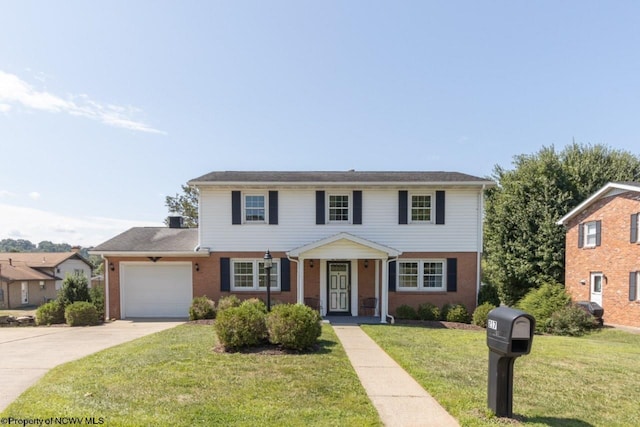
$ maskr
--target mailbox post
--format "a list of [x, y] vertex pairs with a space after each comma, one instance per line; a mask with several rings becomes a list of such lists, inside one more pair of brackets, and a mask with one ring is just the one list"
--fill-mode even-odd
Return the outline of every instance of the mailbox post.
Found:
[[487, 345], [489, 349], [488, 394], [488, 405], [498, 417], [512, 417], [513, 391], [513, 366], [516, 358], [530, 353], [535, 325], [534, 317], [522, 311], [504, 307], [498, 307], [489, 312], [487, 323]]

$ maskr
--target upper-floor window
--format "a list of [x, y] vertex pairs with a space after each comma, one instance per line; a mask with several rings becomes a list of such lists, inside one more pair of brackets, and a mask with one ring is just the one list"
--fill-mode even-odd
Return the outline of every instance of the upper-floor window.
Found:
[[446, 260], [404, 260], [398, 262], [398, 290], [415, 291], [446, 291]]
[[[266, 271], [264, 267], [264, 261], [260, 259], [236, 259], [232, 261], [232, 290], [240, 290], [251, 291], [266, 290]], [[269, 287], [273, 290], [279, 290], [279, 262], [274, 259], [270, 274], [271, 283]]]
[[640, 230], [640, 214], [636, 213], [631, 215], [630, 224], [630, 242], [633, 243], [640, 243], [639, 235], [638, 230]]
[[244, 218], [246, 223], [253, 222], [265, 222], [265, 195], [254, 195], [247, 194], [244, 198], [245, 203], [244, 206]]
[[346, 194], [330, 194], [328, 197], [328, 214], [330, 222], [349, 222], [349, 196]]
[[432, 222], [432, 194], [411, 194], [411, 222]]
[[591, 221], [579, 224], [578, 247], [592, 248], [601, 245], [601, 221], [597, 221]]

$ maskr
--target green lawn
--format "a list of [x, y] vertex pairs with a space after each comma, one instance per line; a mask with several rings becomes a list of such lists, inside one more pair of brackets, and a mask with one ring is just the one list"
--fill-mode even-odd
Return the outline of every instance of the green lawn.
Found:
[[107, 426], [150, 425], [228, 425], [245, 426], [268, 425], [305, 426], [310, 425], [360, 426], [380, 425], [380, 421], [331, 327], [323, 326], [320, 351], [313, 354], [294, 355], [220, 354], [213, 351], [217, 339], [212, 326], [187, 324], [109, 349], [54, 369], [6, 409], [0, 416], [39, 418], [70, 416], [102, 417]]
[[[513, 408], [515, 418], [527, 426], [640, 426], [640, 336], [616, 330], [603, 330], [585, 337], [577, 338], [546, 336], [534, 336], [531, 355], [519, 357], [515, 362]], [[403, 326], [366, 325], [362, 328], [402, 366], [464, 426], [480, 426], [512, 423], [493, 417], [487, 406], [487, 386], [488, 352], [485, 331], [448, 330]]]

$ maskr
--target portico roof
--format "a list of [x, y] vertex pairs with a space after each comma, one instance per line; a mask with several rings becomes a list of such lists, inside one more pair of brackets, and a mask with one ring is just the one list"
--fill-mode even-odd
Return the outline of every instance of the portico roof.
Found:
[[398, 250], [369, 240], [346, 232], [342, 232], [305, 245], [291, 250], [287, 254], [288, 256], [295, 257], [305, 257], [305, 254], [310, 255], [318, 249], [329, 246], [338, 242], [343, 241], [347, 242], [365, 249], [373, 250], [387, 257], [398, 257], [402, 252]]

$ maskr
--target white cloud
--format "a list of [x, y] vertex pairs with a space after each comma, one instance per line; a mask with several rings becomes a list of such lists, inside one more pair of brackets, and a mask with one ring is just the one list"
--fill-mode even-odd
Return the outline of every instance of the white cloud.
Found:
[[0, 113], [8, 113], [15, 105], [30, 109], [55, 113], [66, 113], [71, 115], [84, 117], [101, 122], [107, 125], [137, 131], [160, 134], [167, 134], [139, 121], [134, 120], [132, 116], [141, 111], [131, 106], [125, 107], [110, 104], [104, 105], [94, 101], [86, 94], [70, 95], [66, 99], [45, 91], [39, 91], [32, 86], [15, 75], [0, 71]]
[[29, 240], [36, 245], [44, 239], [56, 243], [67, 243], [73, 245], [80, 245], [84, 247], [91, 247], [110, 239], [132, 227], [141, 226], [163, 226], [162, 222], [152, 222], [136, 221], [99, 217], [73, 217], [36, 209], [4, 204], [0, 204], [0, 238], [19, 238]]
[[41, 196], [41, 194], [35, 191], [28, 194], [29, 198], [31, 198], [33, 200], [39, 200]]
[[15, 197], [16, 195], [16, 194], [11, 192], [7, 190], [0, 190], [0, 198], [11, 197]]

